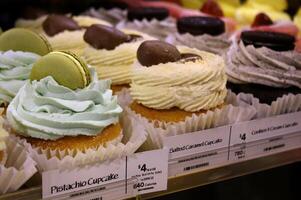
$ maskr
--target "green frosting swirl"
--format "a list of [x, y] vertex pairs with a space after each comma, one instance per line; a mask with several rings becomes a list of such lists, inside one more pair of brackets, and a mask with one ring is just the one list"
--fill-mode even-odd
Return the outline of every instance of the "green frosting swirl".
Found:
[[10, 50], [5, 52], [0, 52], [0, 104], [4, 103], [9, 102], [13, 99], [19, 90], [25, 83], [29, 78], [30, 73], [33, 65], [40, 56], [34, 53], [18, 51], [14, 51]]
[[7, 118], [13, 129], [23, 136], [43, 139], [48, 140], [55, 140], [65, 136], [73, 136], [82, 135], [93, 136], [101, 133], [104, 128], [110, 125], [118, 122], [118, 119], [123, 109], [117, 103], [117, 97], [112, 95], [110, 88], [111, 80], [98, 80], [95, 72], [91, 70], [93, 79], [90, 85], [83, 89], [72, 90], [58, 84], [53, 78], [49, 76], [39, 81], [28, 82], [22, 87], [8, 107], [7, 114]]

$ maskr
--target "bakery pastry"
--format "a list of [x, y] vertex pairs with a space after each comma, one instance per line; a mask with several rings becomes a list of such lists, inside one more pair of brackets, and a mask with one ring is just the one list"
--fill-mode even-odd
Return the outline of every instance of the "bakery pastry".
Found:
[[173, 33], [168, 36], [166, 40], [168, 42], [175, 45], [183, 45], [188, 46], [192, 48], [196, 48], [203, 51], [207, 51], [215, 54], [224, 55], [230, 46], [231, 42], [228, 35], [225, 31], [225, 23], [220, 19], [215, 17], [192, 16], [188, 17], [183, 17], [177, 20], [177, 26], [178, 32]]
[[269, 104], [273, 101], [285, 94], [292, 93], [296, 94], [301, 92], [301, 54], [295, 51], [295, 39], [293, 36], [286, 34], [273, 32], [255, 31], [246, 31], [241, 33], [241, 39], [233, 44], [230, 49], [227, 56], [226, 70], [230, 84], [229, 85], [230, 89], [237, 93], [241, 92], [248, 93], [252, 93], [255, 97], [259, 98], [260, 102]]
[[130, 73], [132, 65], [136, 57], [136, 52], [139, 46], [144, 40], [151, 39], [151, 37], [145, 34], [136, 31], [130, 30], [119, 30], [115, 28], [102, 25], [91, 25], [86, 31], [84, 35], [84, 39], [89, 45], [84, 51], [83, 56], [87, 63], [95, 67], [99, 77], [102, 79], [112, 79], [112, 87], [114, 92], [118, 91], [124, 87], [128, 87], [128, 85], [131, 81]]
[[83, 35], [85, 31], [85, 28], [95, 23], [99, 24], [110, 25], [110, 24], [104, 21], [98, 19], [85, 16], [76, 16], [72, 18], [64, 15], [59, 15], [53, 14], [48, 16], [42, 24], [43, 28], [43, 32], [49, 41], [52, 46], [54, 50], [61, 50], [70, 51], [80, 56], [86, 46], [86, 44], [83, 39]]
[[227, 93], [226, 86], [226, 75], [224, 69], [224, 62], [221, 57], [213, 54], [182, 46], [176, 47], [167, 43], [158, 41], [145, 41], [140, 46], [137, 52], [137, 61], [133, 70], [132, 81], [130, 89], [130, 93], [133, 101], [129, 107], [134, 112], [151, 121], [156, 121], [168, 123], [176, 123], [182, 121], [193, 115], [199, 115], [213, 109], [222, 107]]
[[166, 8], [152, 7], [136, 7], [128, 10], [127, 15], [127, 19], [122, 21], [118, 24], [117, 23], [117, 28], [121, 28], [120, 29], [124, 28], [131, 29], [146, 33], [160, 40], [164, 40], [169, 34], [175, 32], [176, 30], [176, 21], [173, 17], [169, 16], [169, 12]]
[[39, 57], [46, 54], [51, 51], [51, 47], [47, 41], [43, 36], [29, 30], [20, 28], [15, 28], [7, 31], [0, 35], [0, 100], [0, 104], [6, 106], [14, 97], [17, 93], [20, 88], [24, 85], [29, 78], [29, 75], [33, 65]]
[[84, 152], [92, 148], [98, 148], [121, 137], [121, 127], [119, 123], [119, 116], [122, 111], [121, 107], [117, 104], [116, 96], [112, 96], [112, 92], [110, 89], [110, 80], [98, 80], [96, 75], [93, 69], [88, 69], [85, 63], [78, 57], [69, 53], [63, 52], [51, 52], [37, 61], [34, 65], [30, 76], [32, 82], [27, 82], [14, 99], [7, 109], [7, 119], [12, 133], [24, 139], [34, 147], [44, 149], [60, 151], [71, 150], [78, 150]]

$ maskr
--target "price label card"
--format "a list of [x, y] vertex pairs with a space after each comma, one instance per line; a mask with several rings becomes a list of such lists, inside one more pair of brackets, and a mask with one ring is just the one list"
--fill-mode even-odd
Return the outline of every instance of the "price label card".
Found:
[[301, 147], [301, 132], [296, 132], [298, 133], [289, 134], [281, 136], [271, 138], [250, 143], [242, 143], [242, 144], [231, 147], [230, 154], [230, 161], [245, 160], [255, 158], [285, 151], [292, 149]]
[[[108, 164], [104, 163], [97, 165], [90, 166], [68, 170], [61, 171], [57, 170], [47, 171], [42, 174], [42, 181], [43, 199], [89, 199], [92, 197], [91, 199], [114, 199], [128, 196], [131, 191], [125, 191], [126, 173], [126, 158], [119, 160]], [[113, 190], [119, 191], [113, 193], [110, 195], [105, 195]]]
[[176, 176], [185, 173], [190, 173], [191, 171], [204, 169], [223, 164], [227, 162], [228, 150], [227, 148], [224, 148], [220, 150], [217, 150], [201, 153], [191, 155], [184, 157], [179, 158], [172, 160], [169, 161], [169, 167], [168, 169], [169, 177]]
[[216, 128], [200, 131], [187, 134], [177, 135], [178, 136], [165, 137], [163, 141], [164, 147], [169, 148], [169, 154], [170, 152], [169, 160], [172, 160], [176, 158], [180, 158], [185, 157], [189, 155], [197, 154], [214, 150], [216, 150], [228, 147], [229, 143], [230, 130], [230, 126], [225, 126]]
[[249, 143], [274, 137], [288, 134], [300, 131], [301, 129], [301, 112], [297, 112], [295, 113], [286, 114], [273, 117], [256, 120], [234, 124], [232, 128], [231, 135], [231, 143], [230, 141], [231, 146], [244, 143]]
[[211, 167], [228, 161], [228, 148], [230, 137], [230, 126], [224, 126], [220, 127], [181, 135], [173, 136], [164, 138], [164, 146], [169, 149], [169, 176], [175, 176], [189, 171], [198, 169]]
[[136, 179], [139, 181], [134, 185], [134, 189], [138, 189], [138, 194], [142, 194], [159, 191], [167, 189], [168, 167], [168, 149], [163, 149], [161, 150], [155, 150], [146, 152], [138, 153], [128, 158], [128, 176], [134, 179]]

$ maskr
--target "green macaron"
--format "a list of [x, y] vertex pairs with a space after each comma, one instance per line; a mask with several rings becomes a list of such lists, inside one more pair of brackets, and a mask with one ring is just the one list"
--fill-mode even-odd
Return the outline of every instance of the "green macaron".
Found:
[[40, 58], [33, 66], [30, 76], [31, 81], [35, 80], [39, 80], [44, 78], [48, 76], [52, 76], [59, 84], [74, 90], [79, 88], [83, 88], [89, 85], [91, 81], [90, 72], [85, 62], [75, 55], [69, 52], [59, 51], [54, 51]]
[[21, 28], [14, 28], [4, 32], [0, 35], [0, 51], [6, 51], [10, 50], [19, 51], [32, 52], [42, 56], [52, 51], [52, 49], [50, 45], [46, 39], [41, 35], [33, 31], [27, 29]]

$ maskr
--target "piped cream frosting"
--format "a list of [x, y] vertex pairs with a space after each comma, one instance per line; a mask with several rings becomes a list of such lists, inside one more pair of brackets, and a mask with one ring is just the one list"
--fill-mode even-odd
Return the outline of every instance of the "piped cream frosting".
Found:
[[182, 60], [177, 62], [171, 62], [163, 64], [154, 65], [149, 67], [141, 66], [138, 60], [135, 64], [132, 74], [132, 82], [130, 92], [133, 99], [144, 106], [155, 109], [169, 109], [175, 107], [189, 112], [193, 112], [211, 109], [223, 104], [227, 93], [226, 86], [226, 76], [224, 68], [224, 62], [222, 57], [206, 52], [182, 46], [177, 49], [182, 53], [192, 53], [200, 56], [201, 58], [194, 61], [186, 61]]
[[89, 86], [83, 89], [72, 90], [60, 85], [50, 76], [38, 81], [27, 82], [20, 90], [7, 109], [7, 118], [9, 124], [15, 132], [26, 137], [30, 137], [48, 140], [55, 140], [65, 136], [74, 136], [81, 135], [94, 136], [101, 133], [104, 128], [112, 124], [118, 123], [122, 109], [117, 103], [117, 97], [112, 95], [112, 90], [110, 90], [110, 80], [98, 80], [95, 72], [91, 71], [93, 79]]

